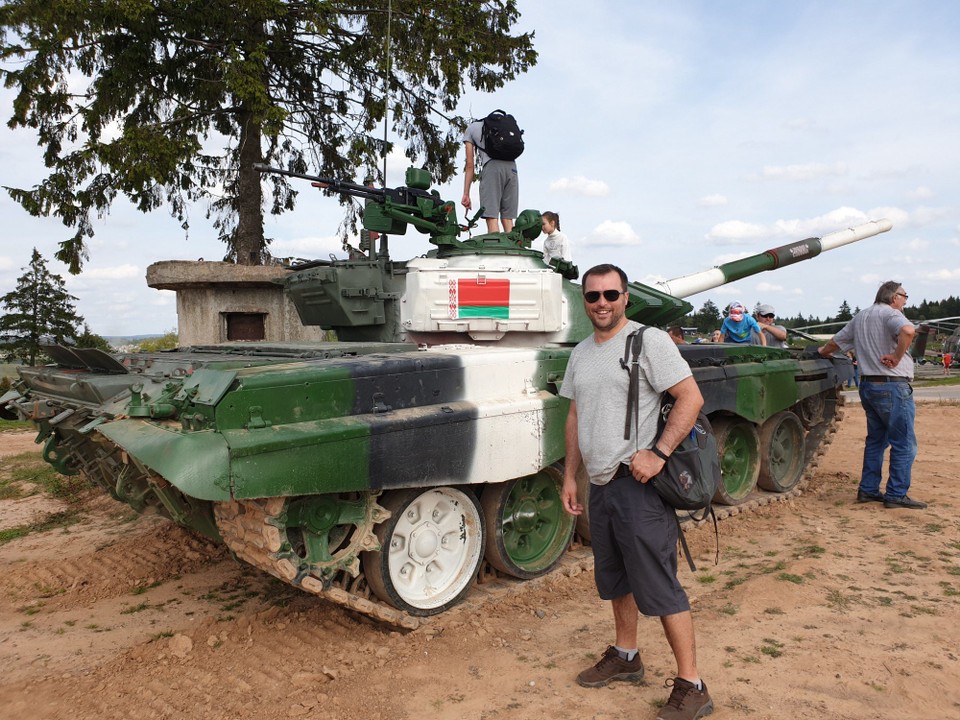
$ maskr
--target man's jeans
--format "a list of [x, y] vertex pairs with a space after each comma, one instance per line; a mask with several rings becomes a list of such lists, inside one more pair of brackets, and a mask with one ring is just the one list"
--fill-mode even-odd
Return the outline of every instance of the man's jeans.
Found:
[[899, 499], [906, 495], [910, 486], [912, 465], [917, 453], [917, 443], [914, 431], [915, 409], [912, 386], [905, 382], [860, 382], [859, 395], [866, 414], [867, 426], [867, 437], [865, 442], [860, 491], [870, 494], [880, 494], [884, 451], [890, 447], [889, 473], [885, 495], [887, 499]]

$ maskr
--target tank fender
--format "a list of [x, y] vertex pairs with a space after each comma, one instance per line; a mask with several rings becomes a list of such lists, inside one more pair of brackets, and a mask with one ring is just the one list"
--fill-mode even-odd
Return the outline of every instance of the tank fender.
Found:
[[196, 499], [212, 501], [231, 501], [231, 493], [229, 449], [223, 436], [212, 431], [186, 432], [140, 420], [126, 419], [100, 425], [97, 430], [142, 464], [168, 481], [186, 495]]

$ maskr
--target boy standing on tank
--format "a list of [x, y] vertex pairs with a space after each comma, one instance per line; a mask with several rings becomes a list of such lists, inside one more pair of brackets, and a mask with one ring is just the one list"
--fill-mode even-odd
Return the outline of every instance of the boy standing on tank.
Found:
[[479, 199], [489, 233], [499, 232], [501, 223], [504, 232], [509, 232], [513, 229], [519, 206], [519, 184], [516, 160], [499, 160], [490, 157], [483, 148], [483, 134], [484, 120], [478, 120], [468, 125], [463, 135], [466, 157], [465, 168], [464, 191], [461, 203], [467, 211], [473, 209], [470, 194], [476, 166], [480, 165]]
[[[704, 401], [690, 369], [666, 333], [652, 327], [645, 332], [640, 360], [641, 372], [637, 426], [627, 441], [616, 431], [626, 417], [629, 376], [620, 365], [628, 335], [641, 324], [626, 319], [627, 277], [619, 267], [601, 264], [585, 272], [582, 286], [585, 310], [595, 332], [573, 349], [559, 394], [571, 400], [565, 429], [566, 453], [562, 501], [567, 513], [582, 515], [583, 507], [577, 500], [576, 471], [582, 459], [590, 479], [590, 533], [595, 562], [595, 578], [599, 595], [612, 602], [616, 639], [596, 664], [577, 675], [580, 686], [596, 688], [617, 680], [638, 682], [645, 674], [637, 643], [639, 613], [659, 617], [677, 664], [677, 676], [665, 683], [673, 689], [668, 701], [657, 715], [658, 720], [693, 720], [713, 711], [713, 702], [697, 668], [694, 628], [688, 598], [677, 578], [677, 527], [672, 509], [666, 506], [649, 480], [660, 472], [669, 456], [692, 427]], [[655, 446], [661, 392], [667, 391], [676, 399], [663, 432]]]

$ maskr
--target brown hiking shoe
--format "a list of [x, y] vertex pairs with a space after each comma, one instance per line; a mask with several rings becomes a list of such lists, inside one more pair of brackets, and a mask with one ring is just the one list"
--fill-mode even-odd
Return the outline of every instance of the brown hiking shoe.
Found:
[[634, 682], [640, 682], [645, 674], [639, 651], [632, 661], [628, 662], [621, 657], [614, 646], [609, 646], [596, 664], [580, 673], [577, 677], [578, 684], [584, 687], [603, 687], [612, 681], [619, 680]]
[[678, 677], [665, 682], [665, 687], [674, 687], [667, 702], [657, 715], [657, 720], [696, 720], [712, 713], [714, 709], [713, 701], [709, 694], [705, 683], [701, 682], [703, 686], [702, 690], [698, 690], [694, 684]]

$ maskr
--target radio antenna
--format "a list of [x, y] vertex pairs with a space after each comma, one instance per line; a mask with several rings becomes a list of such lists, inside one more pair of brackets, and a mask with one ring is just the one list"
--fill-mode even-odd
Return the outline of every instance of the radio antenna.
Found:
[[387, 31], [385, 39], [385, 60], [386, 58], [384, 77], [384, 101], [385, 105], [384, 109], [383, 148], [383, 182], [385, 187], [387, 182], [387, 154], [388, 128], [390, 107], [390, 90], [391, 52], [392, 12], [392, 0], [388, 0]]

